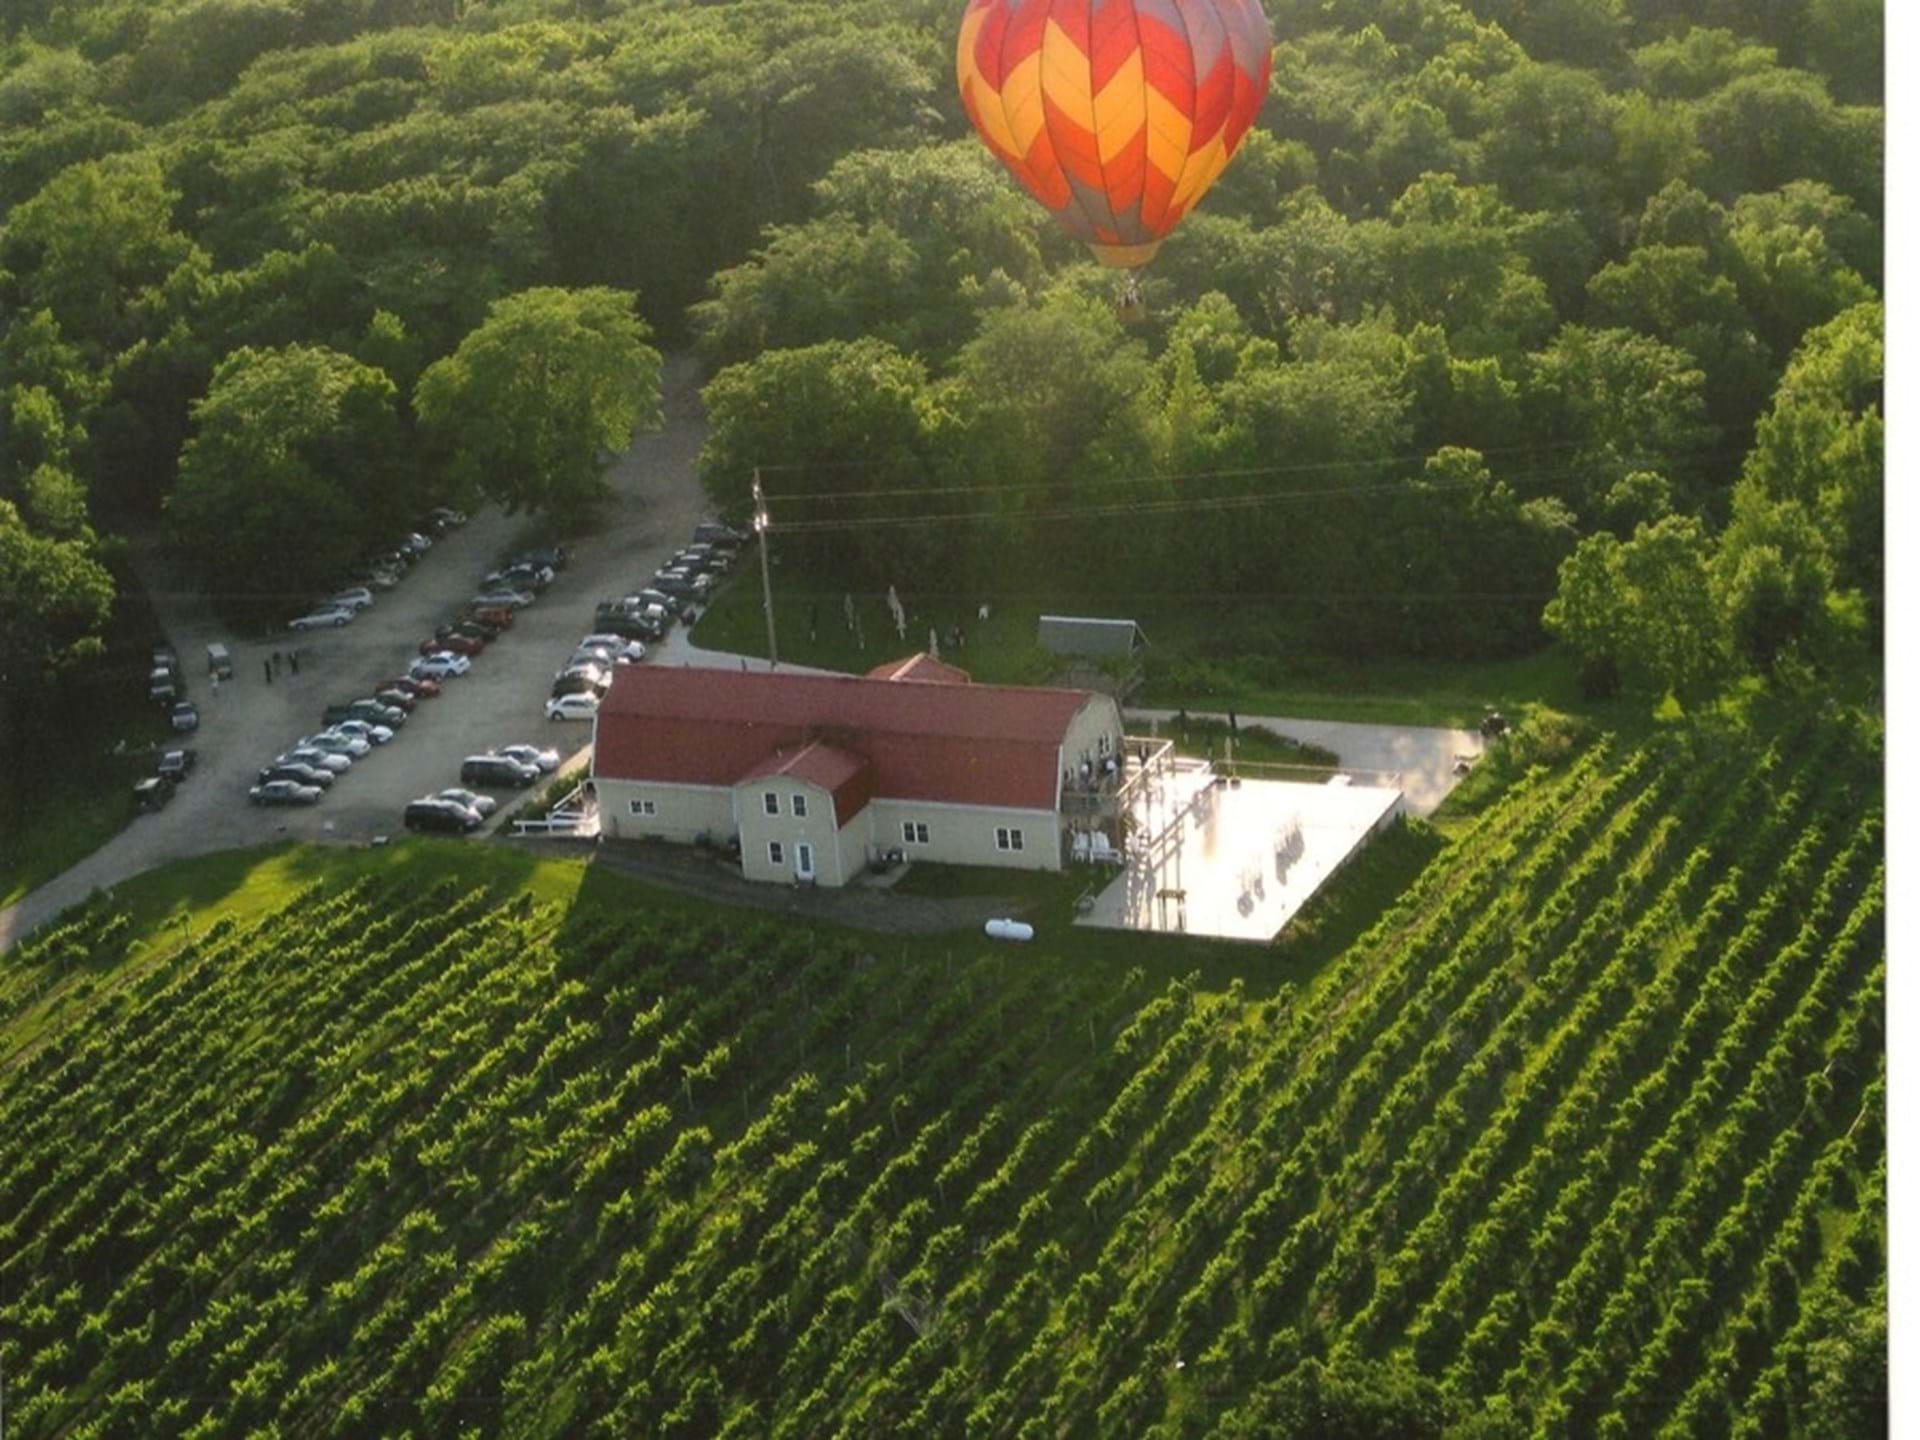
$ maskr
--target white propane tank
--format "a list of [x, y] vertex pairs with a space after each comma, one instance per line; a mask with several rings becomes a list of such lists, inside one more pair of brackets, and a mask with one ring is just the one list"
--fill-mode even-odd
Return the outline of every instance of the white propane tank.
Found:
[[1032, 940], [1035, 928], [1029, 924], [1005, 918], [989, 919], [985, 925], [985, 932], [990, 938], [1019, 942], [1026, 942]]

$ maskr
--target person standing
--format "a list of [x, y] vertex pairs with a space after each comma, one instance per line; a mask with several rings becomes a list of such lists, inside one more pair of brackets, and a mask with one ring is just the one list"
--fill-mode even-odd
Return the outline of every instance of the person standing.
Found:
[[296, 676], [299, 672], [299, 652], [296, 648], [290, 652], [289, 658], [291, 671]]

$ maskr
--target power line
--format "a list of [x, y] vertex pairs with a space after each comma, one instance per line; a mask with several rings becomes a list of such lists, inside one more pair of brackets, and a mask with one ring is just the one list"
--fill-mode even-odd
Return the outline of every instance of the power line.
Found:
[[[1088, 478], [1075, 482], [1082, 487], [1138, 485], [1214, 479], [1259, 478], [1279, 475], [1358, 470], [1396, 465], [1425, 464], [1439, 451], [1179, 473]], [[975, 494], [1018, 493], [1054, 488], [1058, 482], [1010, 482], [999, 484], [926, 486], [769, 495], [784, 505], [852, 500]], [[799, 462], [755, 467], [758, 474], [799, 473], [847, 469], [900, 468], [901, 460]], [[1484, 458], [1557, 453], [1578, 449], [1586, 442], [1568, 441], [1487, 449], [1461, 446], [1440, 448], [1466, 449]], [[1717, 446], [1673, 454], [1621, 457], [1623, 464], [1652, 465], [1664, 461], [1709, 459], [1746, 453], [1733, 447]], [[1563, 469], [1515, 472], [1511, 478], [1576, 473]]]

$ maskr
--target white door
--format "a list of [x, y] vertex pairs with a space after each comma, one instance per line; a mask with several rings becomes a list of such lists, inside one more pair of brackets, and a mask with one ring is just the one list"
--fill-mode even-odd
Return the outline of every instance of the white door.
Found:
[[796, 874], [799, 879], [806, 880], [814, 878], [813, 850], [811, 845], [803, 842], [796, 845]]

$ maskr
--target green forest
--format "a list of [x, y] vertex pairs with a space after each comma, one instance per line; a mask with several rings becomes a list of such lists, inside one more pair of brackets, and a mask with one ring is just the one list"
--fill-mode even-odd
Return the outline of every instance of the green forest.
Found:
[[[0, 600], [7, 695], [19, 703], [86, 666], [113, 623], [113, 534], [160, 529], [221, 596], [311, 592], [425, 504], [487, 497], [576, 524], [591, 511], [603, 441], [652, 412], [658, 348], [695, 347], [709, 365], [706, 486], [733, 519], [760, 464], [796, 557], [839, 580], [884, 584], [904, 568], [1005, 589], [1041, 563], [1055, 584], [1101, 594], [1209, 597], [1257, 607], [1287, 644], [1367, 654], [1476, 659], [1565, 645], [1594, 696], [1625, 686], [1690, 696], [1748, 672], [1801, 687], [1875, 652], [1881, 626], [1882, 18], [1878, 0], [1274, 0], [1274, 73], [1261, 117], [1221, 181], [1145, 273], [1146, 321], [1116, 319], [1109, 279], [1010, 182], [967, 129], [951, 79], [959, 0], [434, 5], [353, 0], [18, 0], [0, 20]], [[568, 353], [550, 427], [491, 402], [527, 354]], [[596, 409], [609, 371], [631, 372], [635, 393]]]

